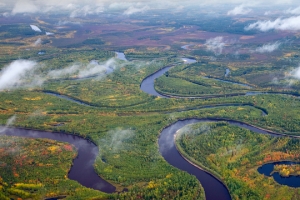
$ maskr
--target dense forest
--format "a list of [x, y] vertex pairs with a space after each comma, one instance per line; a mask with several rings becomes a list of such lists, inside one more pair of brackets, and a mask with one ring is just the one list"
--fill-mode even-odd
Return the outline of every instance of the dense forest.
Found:
[[[143, 12], [138, 15], [117, 15], [114, 10], [109, 16], [105, 12], [97, 19], [91, 17], [70, 19], [58, 15], [24, 18], [33, 24], [38, 24], [43, 32], [34, 32], [26, 22], [15, 22], [19, 16], [14, 17], [11, 24], [7, 18], [0, 17], [4, 24], [0, 26], [0, 81], [9, 70], [19, 72], [5, 84], [0, 83], [0, 185], [0, 199], [41, 199], [50, 198], [85, 199], [205, 199], [205, 191], [197, 178], [170, 165], [163, 157], [160, 151], [158, 141], [163, 130], [176, 122], [187, 119], [219, 120], [219, 122], [194, 124], [180, 129], [176, 137], [177, 148], [185, 158], [222, 181], [233, 199], [300, 199], [300, 189], [278, 184], [273, 178], [259, 173], [257, 169], [265, 164], [281, 161], [296, 161], [294, 165], [277, 164], [272, 171], [286, 177], [299, 175], [300, 129], [300, 116], [298, 109], [300, 105], [299, 92], [300, 81], [292, 74], [300, 61], [299, 52], [299, 38], [297, 34], [271, 32], [261, 34], [258, 30], [245, 31], [244, 26], [255, 21], [253, 17], [241, 20], [227, 15], [220, 17], [207, 13], [196, 15], [165, 11], [163, 18], [159, 11]], [[90, 164], [98, 175], [116, 188], [115, 192], [107, 193], [82, 186], [79, 182], [70, 179], [68, 173], [78, 150], [72, 145], [52, 140], [4, 136], [7, 126], [77, 135], [97, 145], [99, 152], [95, 152], [96, 160]], [[153, 96], [141, 90], [141, 84], [145, 78], [168, 66], [172, 67], [167, 72], [155, 80], [153, 87], [162, 96]], [[259, 134], [224, 122], [224, 120], [240, 122], [274, 132], [283, 137]], [[272, 36], [269, 43], [277, 38], [280, 45], [274, 52], [258, 53], [255, 48], [264, 47], [268, 33]], [[219, 38], [222, 48], [209, 46], [209, 40]], [[184, 62], [183, 58], [196, 59], [194, 64]], [[125, 59], [119, 59], [115, 51], [124, 53]], [[20, 72], [28, 67], [26, 74]], [[45, 31], [53, 33], [50, 37]]]
[[[280, 186], [273, 178], [266, 177], [258, 173], [257, 168], [264, 164], [282, 160], [299, 161], [299, 140], [265, 135], [252, 132], [248, 130], [230, 125], [224, 122], [216, 123], [200, 123], [187, 127], [182, 128], [177, 134], [176, 142], [180, 151], [191, 161], [207, 170], [221, 179], [229, 189], [233, 199], [262, 199], [266, 198], [275, 199], [298, 199], [300, 194], [299, 189]], [[279, 167], [275, 167], [275, 171], [279, 171]]]

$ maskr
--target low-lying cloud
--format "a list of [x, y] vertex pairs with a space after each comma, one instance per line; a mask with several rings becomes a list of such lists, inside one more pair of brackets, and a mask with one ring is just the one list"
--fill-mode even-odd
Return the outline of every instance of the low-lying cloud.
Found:
[[116, 68], [117, 67], [115, 58], [112, 58], [110, 59], [104, 63], [100, 64], [91, 63], [88, 65], [83, 69], [81, 69], [78, 75], [79, 78], [82, 78], [87, 77], [93, 75], [103, 76], [109, 74], [113, 72]]
[[77, 8], [71, 12], [70, 16], [71, 18], [80, 17], [84, 17], [89, 15], [93, 15], [101, 13], [105, 10], [104, 9], [102, 6], [95, 6], [93, 7], [89, 5], [85, 5], [85, 6]]
[[79, 72], [81, 66], [78, 64], [74, 64], [76, 65], [73, 65], [69, 67], [61, 69], [55, 70], [50, 71], [47, 75], [47, 77], [54, 79], [55, 78], [60, 78], [78, 73], [78, 70]]
[[264, 53], [269, 53], [274, 51], [278, 49], [281, 44], [280, 42], [274, 42], [276, 43], [271, 43], [265, 44], [261, 47], [256, 48], [255, 51], [255, 52]]
[[217, 55], [221, 54], [226, 44], [223, 40], [223, 37], [219, 37], [221, 36], [213, 38], [207, 40], [205, 44], [208, 50], [212, 51]]
[[0, 133], [3, 133], [7, 128], [8, 127], [12, 125], [15, 121], [16, 119], [16, 115], [14, 115], [8, 119], [5, 126], [4, 127], [0, 127]]
[[42, 44], [42, 40], [43, 39], [39, 38], [34, 42], [34, 46], [38, 46]]
[[128, 149], [129, 147], [128, 145], [130, 140], [135, 136], [135, 132], [133, 130], [127, 129], [114, 129], [116, 130], [111, 130], [107, 133], [107, 137], [99, 141], [100, 145], [99, 144], [100, 149], [107, 151], [108, 150], [112, 153], [118, 153], [122, 150]]
[[145, 6], [138, 8], [140, 7], [131, 6], [126, 10], [125, 10], [123, 14], [126, 15], [131, 15], [137, 13], [142, 13], [150, 9], [150, 8], [149, 6]]
[[26, 88], [30, 87], [41, 86], [45, 81], [49, 80], [72, 77], [73, 78], [85, 78], [93, 76], [99, 79], [103, 78], [114, 71], [117, 67], [121, 67], [123, 65], [117, 63], [115, 57], [101, 63], [94, 61], [86, 65], [80, 63], [72, 65], [68, 67], [61, 69], [55, 70], [51, 70], [48, 72], [42, 74], [39, 69], [43, 66], [34, 61], [24, 60], [17, 60], [5, 67], [0, 71], [0, 91], [4, 90], [8, 90], [20, 88]]
[[57, 26], [72, 25], [81, 25], [81, 23], [76, 21], [59, 21], [57, 24]]
[[290, 73], [292, 77], [297, 79], [300, 80], [300, 65], [299, 67], [291, 71], [291, 73]]
[[291, 8], [285, 11], [285, 13], [289, 14], [298, 15], [300, 14], [300, 6], [298, 7], [297, 7], [293, 9], [291, 9]]
[[278, 30], [285, 31], [287, 30], [292, 31], [296, 31], [300, 30], [300, 25], [299, 20], [300, 22], [300, 16], [294, 16], [292, 17], [287, 18], [281, 19], [283, 18], [277, 18], [277, 19], [273, 21], [269, 20], [262, 21], [258, 21], [249, 25], [246, 28], [245, 26], [245, 30], [252, 30], [254, 29], [259, 30], [264, 32], [272, 30]]
[[33, 82], [31, 81], [28, 82], [27, 76], [28, 77], [35, 75], [33, 74], [34, 70], [38, 67], [37, 63], [33, 61], [23, 60], [18, 60], [13, 62], [9, 65], [0, 71], [0, 91], [6, 89], [21, 87], [25, 86], [29, 84], [30, 86]]
[[210, 128], [209, 124], [205, 123], [204, 123], [199, 127], [195, 128], [193, 124], [185, 126], [177, 131], [176, 134], [176, 138], [180, 138], [183, 135], [194, 135], [205, 134], [209, 134], [211, 129]]
[[264, 15], [267, 15], [265, 16], [270, 15], [273, 13], [270, 11], [265, 11]]
[[227, 15], [245, 15], [251, 12], [252, 10], [248, 8], [247, 9], [245, 5], [240, 5], [231, 10], [227, 12]]
[[51, 79], [55, 79], [62, 78], [68, 76], [73, 76], [79, 78], [84, 78], [88, 77], [93, 76], [103, 77], [113, 72], [116, 68], [118, 66], [116, 62], [115, 58], [112, 58], [107, 61], [102, 63], [99, 63], [95, 61], [90, 62], [88, 65], [76, 64], [73, 65], [69, 67], [57, 70], [53, 70], [48, 73], [47, 77]]

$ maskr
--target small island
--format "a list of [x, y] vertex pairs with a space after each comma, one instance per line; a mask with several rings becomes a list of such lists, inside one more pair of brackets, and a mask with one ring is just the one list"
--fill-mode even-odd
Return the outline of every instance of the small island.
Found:
[[281, 175], [279, 176], [285, 177], [296, 176], [300, 176], [300, 164], [293, 164], [289, 165], [285, 164], [277, 164], [279, 165], [275, 165], [272, 174], [277, 172]]

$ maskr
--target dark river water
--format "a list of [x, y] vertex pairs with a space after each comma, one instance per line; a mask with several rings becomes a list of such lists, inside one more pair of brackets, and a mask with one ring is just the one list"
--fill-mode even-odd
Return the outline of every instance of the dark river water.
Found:
[[[150, 94], [151, 95], [160, 97], [165, 98], [197, 98], [201, 99], [216, 98], [223, 96], [225, 95], [218, 96], [212, 95], [213, 96], [197, 97], [191, 97], [175, 96], [171, 96], [158, 93], [155, 89], [155, 79], [159, 78], [161, 76], [171, 68], [173, 66], [167, 66], [150, 75], [143, 80], [140, 86], [140, 89], [146, 93]], [[243, 94], [236, 94], [232, 95], [226, 95], [228, 96], [232, 96], [245, 95]]]
[[30, 138], [45, 138], [61, 142], [65, 142], [69, 143], [73, 145], [77, 148], [78, 153], [77, 157], [73, 161], [73, 165], [72, 165], [68, 175], [68, 178], [79, 182], [81, 185], [108, 193], [112, 193], [115, 192], [115, 187], [100, 177], [98, 175], [95, 171], [93, 165], [95, 161], [97, 154], [98, 156], [99, 151], [98, 147], [93, 143], [78, 136], [62, 133], [57, 133], [41, 131], [30, 130], [18, 128], [8, 128], [1, 126], [0, 129], [0, 135], [15, 136]]
[[[244, 93], [239, 93], [223, 95], [216, 95], [196, 96], [180, 96], [164, 94], [158, 93], [155, 89], [155, 79], [159, 78], [161, 76], [169, 70], [169, 69], [174, 66], [167, 66], [148, 76], [143, 80], [140, 86], [141, 90], [146, 93], [154, 96], [158, 96], [164, 98], [182, 98], [201, 99], [205, 99], [218, 98], [226, 96], [226, 97], [243, 96], [251, 96], [268, 94], [287, 95], [298, 97], [300, 95], [296, 95], [284, 93], [272, 93], [256, 91], [251, 91]], [[219, 79], [211, 78], [217, 80], [229, 83], [240, 85], [246, 87], [251, 88], [251, 86], [246, 84], [238, 83]], [[208, 77], [203, 77], [206, 78], [210, 78]]]
[[[41, 131], [37, 131], [18, 128], [7, 128], [0, 125], [0, 135], [17, 136], [32, 138], [45, 138], [72, 144], [78, 149], [78, 156], [73, 160], [73, 164], [69, 172], [68, 178], [77, 181], [84, 186], [108, 193], [114, 193], [116, 188], [112, 185], [98, 176], [94, 169], [93, 165], [99, 152], [98, 147], [93, 143], [80, 137], [63, 133], [56, 133]], [[167, 162], [177, 168], [185, 171], [196, 176], [204, 188], [207, 200], [227, 200], [231, 199], [230, 195], [225, 185], [219, 180], [207, 172], [194, 166], [188, 162], [180, 155], [175, 146], [174, 141], [174, 136], [177, 130], [186, 125], [199, 122], [207, 122], [226, 121], [233, 125], [248, 129], [257, 133], [264, 134], [270, 134], [274, 136], [280, 136], [271, 132], [257, 128], [253, 126], [243, 123], [231, 120], [215, 119], [187, 119], [185, 120], [181, 120], [163, 129], [159, 138], [159, 149], [161, 154]], [[156, 92], [154, 88], [154, 83], [155, 79], [162, 75], [172, 67], [168, 66], [145, 78], [141, 84], [141, 90], [151, 95], [169, 98]], [[70, 98], [53, 93], [49, 94], [70, 100]], [[77, 100], [76, 99], [76, 103], [85, 104]], [[223, 105], [215, 105], [219, 107]], [[215, 106], [209, 106], [212, 108]]]
[[273, 177], [276, 182], [282, 185], [286, 185], [290, 187], [296, 187], [294, 188], [300, 187], [300, 176], [296, 176], [282, 177], [278, 172], [271, 174], [273, 172], [274, 168], [275, 165], [282, 164], [288, 165], [297, 164], [298, 164], [299, 166], [300, 162], [283, 161], [281, 162], [277, 162], [265, 164], [258, 168], [258, 172], [265, 175], [266, 176]]
[[[177, 130], [189, 124], [200, 122], [207, 122], [226, 121], [233, 125], [250, 130], [257, 133], [262, 134], [268, 134], [277, 137], [281, 135], [257, 128], [253, 126], [244, 123], [231, 120], [213, 119], [187, 119], [178, 121], [163, 130], [159, 138], [159, 146], [160, 152], [166, 161], [173, 166], [177, 168], [187, 172], [197, 177], [204, 189], [207, 200], [230, 200], [231, 197], [227, 188], [222, 182], [215, 177], [209, 173], [203, 170], [196, 167], [183, 158], [177, 150], [174, 142], [174, 138]], [[154, 87], [155, 79], [161, 76], [171, 68], [171, 66], [167, 66], [144, 79], [140, 86], [141, 90], [148, 94], [165, 98], [169, 98], [171, 97], [160, 94], [156, 91]], [[249, 93], [246, 95], [255, 95], [260, 93], [252, 92], [254, 93]], [[263, 115], [266, 115], [267, 113], [263, 111]], [[215, 106], [211, 106], [212, 109]]]
[[203, 187], [205, 191], [206, 199], [209, 200], [213, 200], [218, 199], [223, 200], [227, 200], [231, 199], [230, 195], [225, 185], [219, 180], [207, 172], [196, 167], [184, 159], [178, 151], [175, 145], [174, 139], [176, 131], [189, 124], [201, 122], [210, 122], [225, 121], [233, 125], [250, 130], [257, 133], [262, 134], [268, 134], [275, 137], [279, 136], [271, 132], [257, 128], [256, 127], [232, 120], [214, 119], [187, 119], [185, 120], [181, 120], [164, 129], [161, 134], [159, 140], [159, 148], [162, 155], [166, 161], [175, 167], [182, 170], [187, 172], [197, 177]]
[[154, 85], [155, 79], [161, 76], [171, 68], [173, 66], [168, 66], [159, 70], [155, 73], [145, 78], [142, 82], [140, 86], [141, 90], [144, 91], [144, 92], [154, 96], [157, 96], [165, 98], [170, 98], [168, 97], [160, 94], [155, 90]]

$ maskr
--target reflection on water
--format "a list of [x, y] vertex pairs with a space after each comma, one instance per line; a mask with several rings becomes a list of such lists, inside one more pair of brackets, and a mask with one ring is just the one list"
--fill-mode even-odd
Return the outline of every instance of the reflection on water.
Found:
[[171, 68], [171, 66], [167, 66], [162, 69], [159, 70], [153, 74], [145, 78], [142, 82], [140, 87], [142, 91], [143, 91], [148, 94], [155, 96], [158, 96], [163, 98], [167, 98], [169, 97], [160, 94], [156, 91], [154, 85], [155, 79], [161, 76]]
[[181, 58], [182, 61], [186, 64], [191, 64], [197, 62], [195, 59], [185, 58]]
[[190, 45], [184, 45], [180, 47], [183, 49], [188, 50], [189, 50], [189, 46], [192, 46]]
[[121, 60], [127, 61], [125, 54], [121, 52], [114, 52], [116, 53], [116, 57]]

